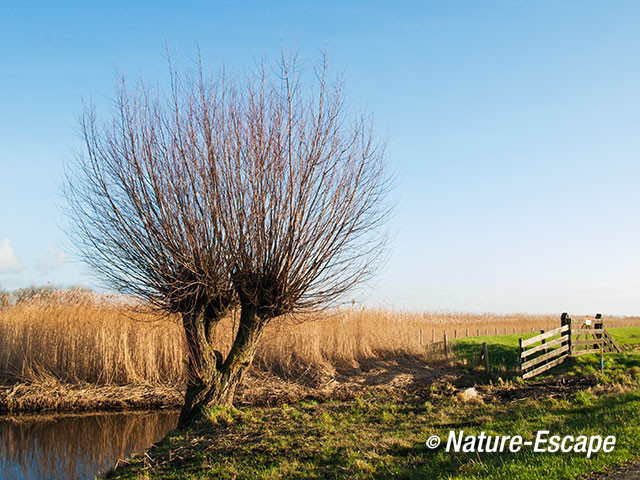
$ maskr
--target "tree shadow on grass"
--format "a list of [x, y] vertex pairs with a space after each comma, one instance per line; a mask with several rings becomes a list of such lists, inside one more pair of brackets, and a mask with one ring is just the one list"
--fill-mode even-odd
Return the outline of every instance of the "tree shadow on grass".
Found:
[[[487, 347], [489, 358], [490, 369], [508, 374], [513, 374], [518, 372], [519, 366], [519, 347], [501, 343], [488, 343]], [[485, 364], [479, 360], [482, 349], [482, 345], [474, 342], [457, 341], [454, 346], [455, 357], [465, 361], [469, 366], [480, 366]]]

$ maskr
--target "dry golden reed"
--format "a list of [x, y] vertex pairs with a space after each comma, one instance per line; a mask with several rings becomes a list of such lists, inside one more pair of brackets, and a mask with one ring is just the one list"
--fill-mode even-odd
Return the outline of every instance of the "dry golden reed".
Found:
[[145, 383], [173, 384], [182, 380], [182, 370], [183, 347], [180, 327], [175, 320], [165, 319], [159, 321], [152, 314], [134, 313], [123, 298], [63, 291], [52, 294], [37, 296], [0, 310], [0, 378], [7, 380], [31, 380], [43, 377], [51, 377], [65, 381], [83, 381], [102, 384]]
[[[0, 382], [28, 381], [50, 378], [66, 382], [85, 382], [101, 384], [145, 384], [182, 385], [184, 347], [183, 334], [178, 317], [164, 317], [142, 312], [127, 298], [59, 290], [53, 293], [24, 300], [15, 305], [0, 307]], [[456, 313], [420, 313], [388, 309], [354, 308], [337, 309], [306, 318], [275, 320], [265, 329], [253, 368], [287, 378], [309, 372], [334, 372], [338, 369], [356, 367], [370, 359], [404, 355], [425, 355], [430, 344], [442, 341], [445, 333], [449, 339], [466, 336], [522, 333], [559, 327], [559, 315], [531, 315], [521, 314], [503, 315]], [[228, 352], [236, 323], [234, 315], [229, 315], [216, 328], [216, 344], [223, 353]], [[638, 318], [606, 317], [606, 326], [640, 325]]]

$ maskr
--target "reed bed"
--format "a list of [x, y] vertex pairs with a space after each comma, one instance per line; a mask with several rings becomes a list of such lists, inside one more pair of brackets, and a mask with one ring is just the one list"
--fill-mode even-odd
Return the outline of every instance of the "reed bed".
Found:
[[182, 363], [184, 349], [180, 327], [175, 319], [160, 319], [155, 315], [134, 310], [135, 305], [121, 297], [81, 293], [70, 291], [61, 291], [33, 297], [0, 309], [0, 381], [31, 381], [51, 378], [67, 382], [80, 381], [101, 384], [147, 383], [160, 384], [174, 384], [182, 381], [183, 372]]
[[[145, 384], [181, 386], [183, 382], [184, 343], [179, 318], [146, 312], [128, 298], [73, 291], [55, 291], [0, 306], [0, 383], [49, 379], [66, 382], [83, 382], [106, 385]], [[559, 315], [532, 315], [520, 314], [504, 315], [434, 312], [426, 313], [397, 310], [350, 307], [337, 309], [303, 317], [276, 319], [266, 328], [253, 367], [288, 379], [311, 371], [331, 373], [344, 368], [357, 368], [368, 360], [407, 355], [428, 355], [430, 344], [441, 342], [446, 332], [448, 339], [467, 336], [522, 333], [559, 327]], [[232, 313], [218, 325], [215, 332], [218, 348], [223, 354], [227, 352], [237, 325], [237, 317]], [[640, 325], [640, 319], [629, 317], [605, 317], [606, 326]]]

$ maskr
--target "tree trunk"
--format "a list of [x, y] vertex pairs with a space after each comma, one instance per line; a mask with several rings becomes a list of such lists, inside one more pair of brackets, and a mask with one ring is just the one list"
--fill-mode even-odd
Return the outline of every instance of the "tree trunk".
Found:
[[234, 394], [251, 364], [255, 355], [259, 338], [265, 322], [257, 316], [255, 307], [242, 305], [239, 328], [231, 350], [223, 364], [216, 362], [216, 356], [213, 346], [209, 344], [204, 326], [204, 317], [200, 315], [195, 315], [185, 319], [184, 323], [189, 353], [187, 361], [187, 387], [184, 404], [181, 411], [178, 424], [179, 428], [185, 427], [202, 414], [204, 409], [211, 405], [232, 406]]

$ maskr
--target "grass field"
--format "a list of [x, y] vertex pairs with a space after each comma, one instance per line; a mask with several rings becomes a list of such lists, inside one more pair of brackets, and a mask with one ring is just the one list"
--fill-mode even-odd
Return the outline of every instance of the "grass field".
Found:
[[[372, 479], [402, 478], [407, 479], [575, 479], [594, 471], [604, 471], [612, 466], [637, 457], [640, 444], [640, 354], [608, 354], [604, 376], [597, 374], [593, 357], [588, 355], [576, 359], [571, 365], [572, 374], [590, 379], [589, 388], [569, 390], [560, 395], [541, 394], [515, 400], [502, 398], [501, 394], [518, 388], [517, 384], [496, 384], [482, 389], [484, 400], [463, 401], [448, 389], [431, 388], [424, 392], [393, 401], [377, 395], [344, 402], [306, 402], [274, 408], [213, 409], [207, 420], [190, 430], [173, 432], [162, 442], [151, 449], [146, 457], [134, 458], [111, 474], [114, 479], [233, 478], [269, 479], [304, 478], [324, 479], [337, 478]], [[588, 458], [582, 453], [533, 453], [530, 448], [516, 453], [447, 453], [444, 448], [448, 434], [452, 431], [478, 435], [482, 430], [488, 435], [522, 435], [525, 440], [533, 440], [538, 430], [549, 430], [554, 435], [615, 435], [618, 440], [612, 453], [599, 452]], [[434, 434], [442, 439], [440, 449], [429, 450], [424, 441]], [[537, 382], [543, 390], [545, 382]]]

